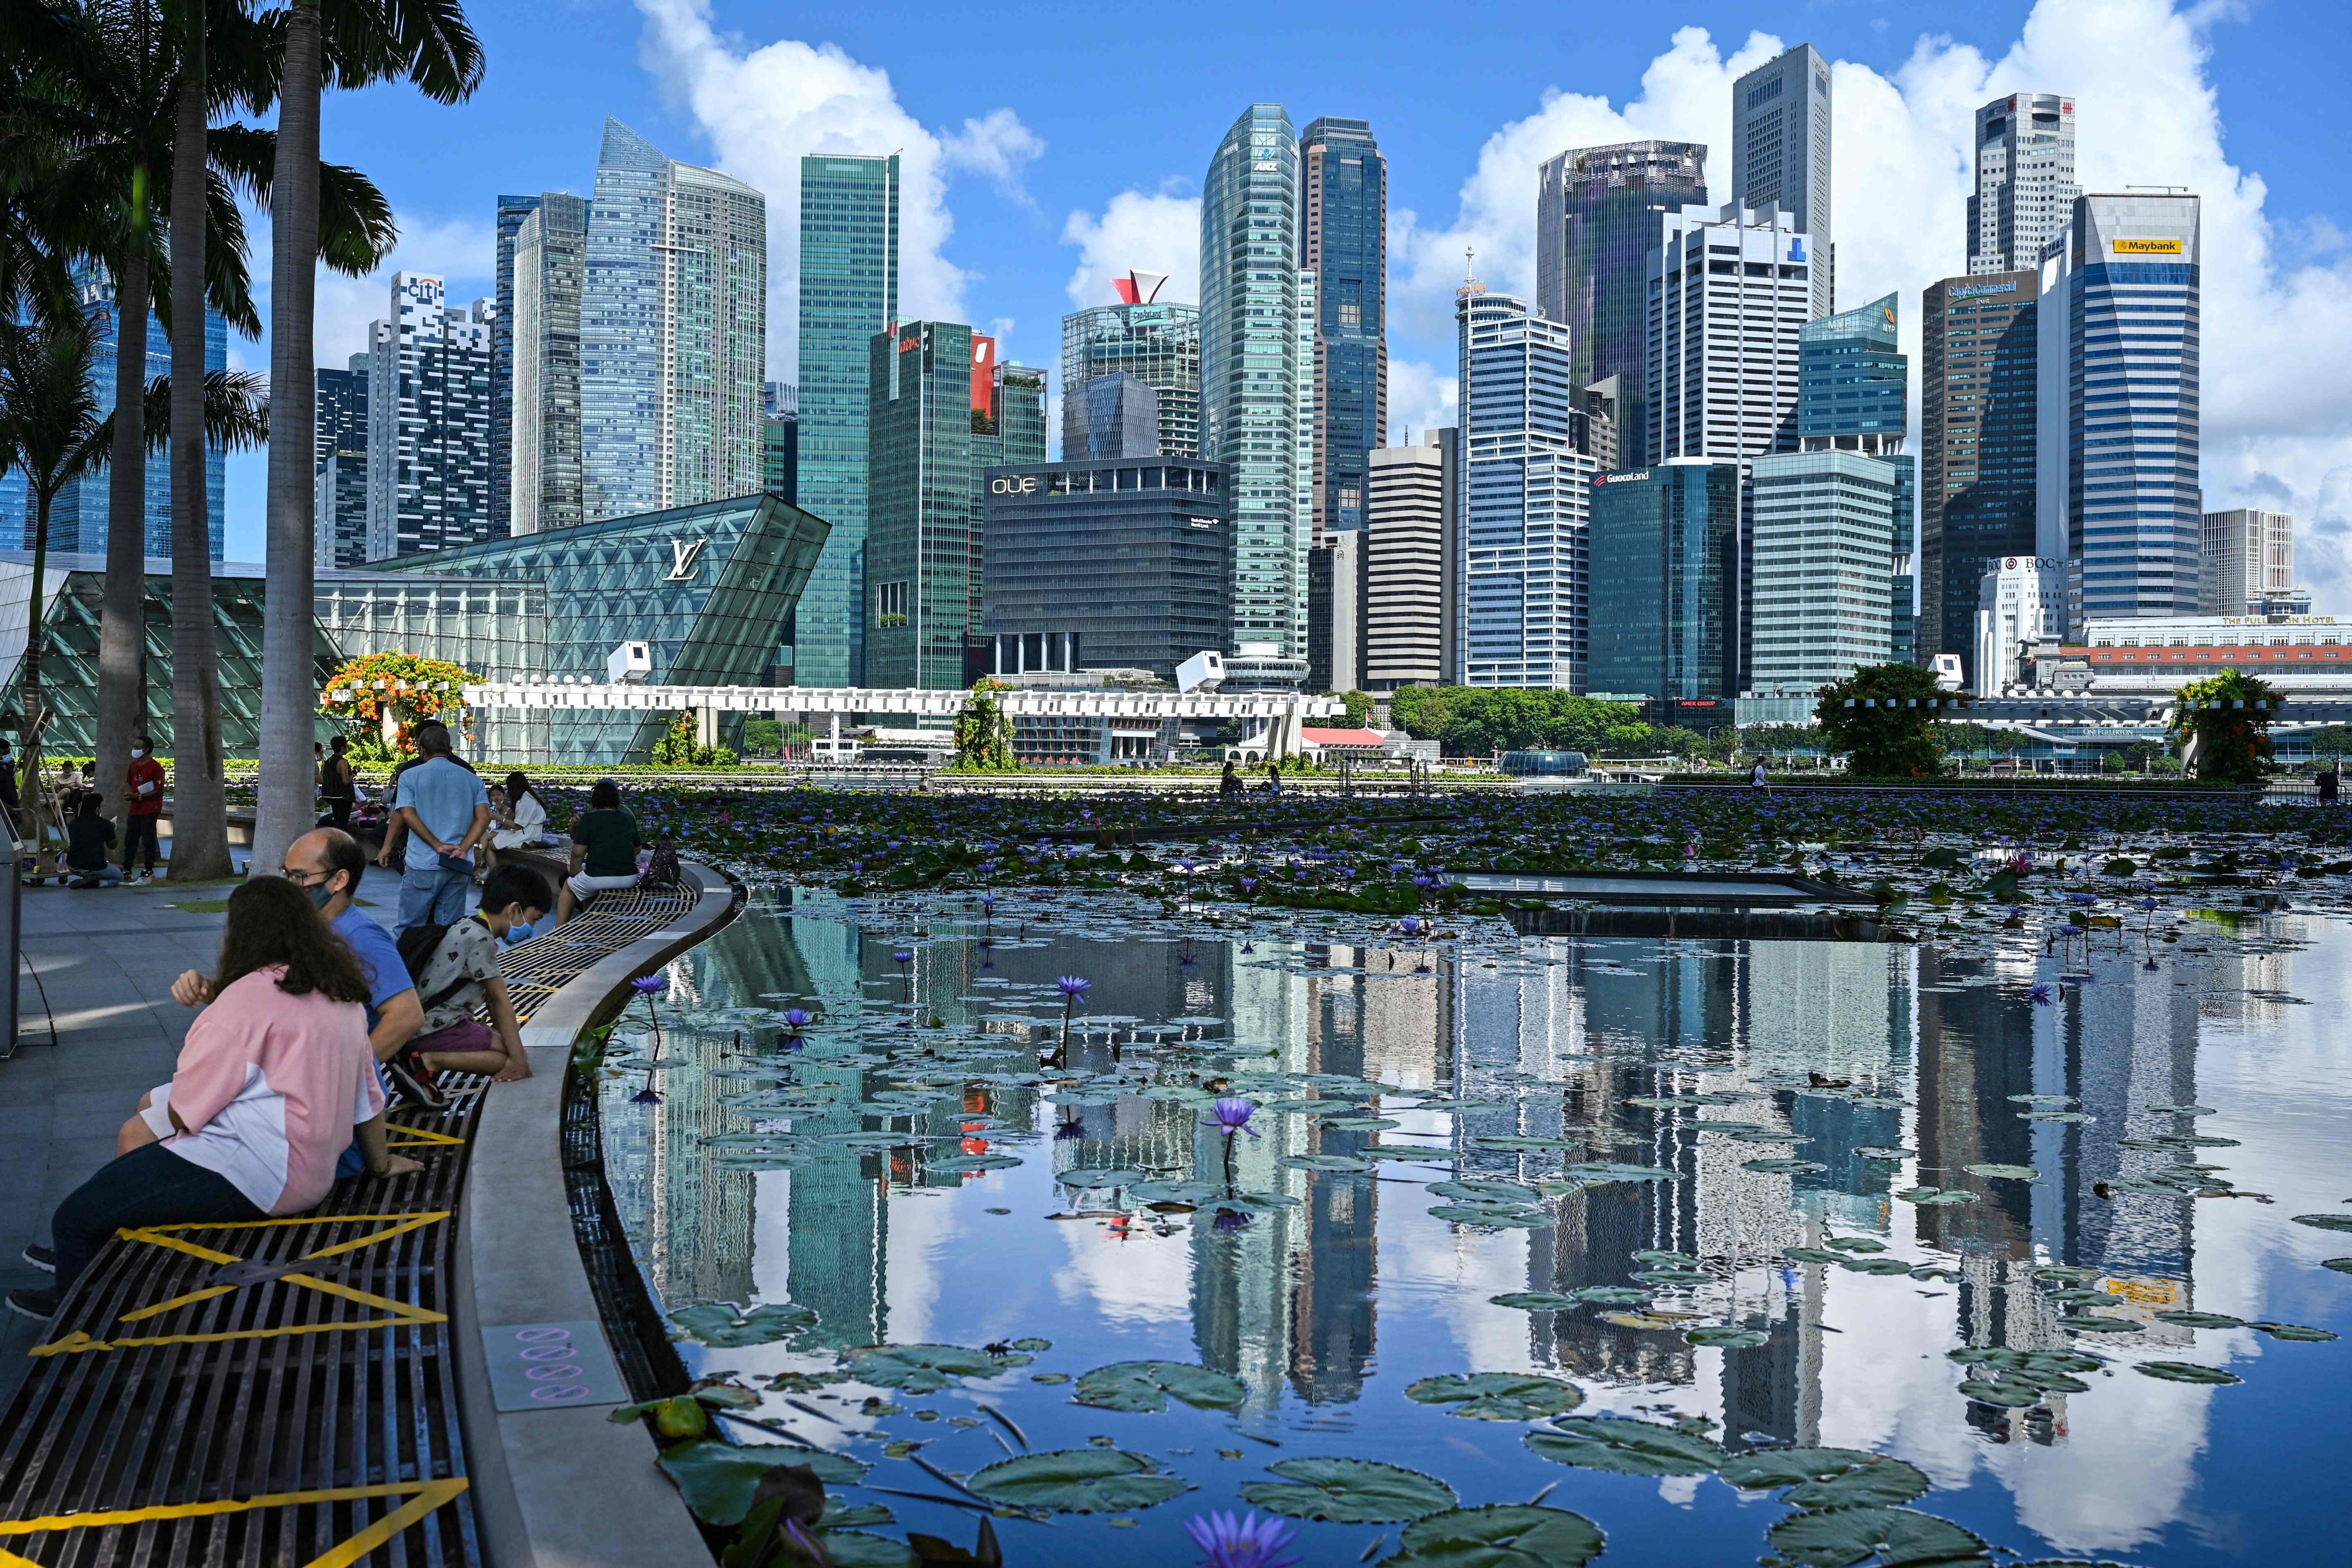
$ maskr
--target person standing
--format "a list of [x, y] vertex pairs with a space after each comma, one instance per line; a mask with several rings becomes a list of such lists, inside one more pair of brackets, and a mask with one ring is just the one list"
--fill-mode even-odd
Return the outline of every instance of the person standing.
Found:
[[[134, 738], [127, 776], [127, 818], [122, 847], [122, 870], [125, 882], [153, 879], [159, 855], [159, 829], [166, 775], [163, 768], [152, 754], [152, 738], [142, 733]], [[133, 862], [143, 852], [143, 871], [134, 872]]]
[[1228, 755], [1223, 764], [1219, 788], [1221, 804], [1228, 804], [1238, 798], [1243, 791], [1242, 782], [1238, 775], [1235, 762]]
[[450, 925], [464, 918], [473, 880], [472, 851], [492, 820], [487, 792], [478, 775], [452, 759], [449, 731], [437, 721], [418, 726], [415, 739], [424, 760], [401, 774], [394, 805], [397, 824], [406, 831], [404, 884], [395, 933], [425, 924]]
[[1756, 791], [1769, 794], [1769, 783], [1766, 763], [1760, 755], [1752, 763], [1749, 773], [1749, 785]]
[[355, 778], [348, 754], [349, 743], [347, 737], [338, 734], [320, 768], [319, 794], [325, 809], [323, 826], [347, 832], [355, 799]]

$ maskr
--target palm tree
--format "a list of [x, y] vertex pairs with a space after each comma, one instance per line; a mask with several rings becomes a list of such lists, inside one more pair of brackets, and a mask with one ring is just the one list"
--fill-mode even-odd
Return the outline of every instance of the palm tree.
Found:
[[[313, 257], [320, 253], [323, 194], [319, 143], [321, 99], [331, 64], [339, 88], [403, 77], [436, 102], [453, 103], [471, 95], [483, 76], [482, 51], [457, 0], [293, 0], [287, 13], [272, 210], [271, 383], [279, 429], [308, 433], [315, 424]], [[251, 864], [268, 866], [312, 820], [316, 784], [311, 764], [319, 696], [313, 658], [315, 496], [311, 444], [306, 439], [273, 442], [268, 458], [263, 689], [257, 817]]]

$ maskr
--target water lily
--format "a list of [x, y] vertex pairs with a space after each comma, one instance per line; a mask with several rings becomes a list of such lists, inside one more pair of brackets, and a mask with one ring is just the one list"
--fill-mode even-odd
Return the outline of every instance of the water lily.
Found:
[[1065, 975], [1056, 978], [1056, 986], [1065, 998], [1065, 1016], [1062, 1028], [1060, 1045], [1055, 1056], [1055, 1065], [1066, 1065], [1072, 1019], [1076, 1007], [1084, 1003], [1092, 983], [1083, 976]]
[[[1289, 1568], [1304, 1560], [1296, 1555], [1278, 1555], [1293, 1538], [1294, 1530], [1270, 1514], [1262, 1521], [1254, 1511], [1239, 1521], [1229, 1511], [1205, 1513], [1187, 1521], [1184, 1528], [1202, 1554], [1200, 1568]], [[1217, 1228], [1239, 1228], [1224, 1225], [1227, 1218], [1245, 1220], [1244, 1215], [1219, 1215]]]
[[2031, 986], [2029, 994], [2032, 1003], [2037, 1005], [2048, 1005], [2053, 1003], [2055, 993], [2053, 985], [2047, 982], [2037, 982]]
[[1202, 1125], [1215, 1125], [1228, 1140], [1237, 1131], [1247, 1131], [1254, 1140], [1259, 1136], [1258, 1131], [1249, 1125], [1255, 1108], [1253, 1102], [1240, 1097], [1227, 1096], [1217, 1099], [1213, 1108], [1213, 1117], [1203, 1121]]

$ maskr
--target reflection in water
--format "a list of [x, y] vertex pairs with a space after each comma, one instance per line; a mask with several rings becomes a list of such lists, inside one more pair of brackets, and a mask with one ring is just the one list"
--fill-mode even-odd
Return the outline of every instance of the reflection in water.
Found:
[[[2058, 983], [2064, 953], [1895, 945], [1496, 937], [1454, 945], [1113, 935], [1076, 917], [862, 928], [838, 905], [799, 909], [763, 905], [674, 965], [667, 1066], [625, 1072], [606, 1091], [607, 1177], [661, 1300], [792, 1300], [817, 1311], [820, 1328], [796, 1345], [728, 1353], [726, 1367], [810, 1368], [814, 1348], [1043, 1335], [1070, 1352], [1065, 1372], [1143, 1355], [1200, 1362], [1246, 1384], [1239, 1427], [1307, 1448], [1315, 1433], [1351, 1433], [1339, 1451], [1434, 1467], [1449, 1441], [1514, 1478], [1470, 1500], [1523, 1495], [1546, 1481], [1612, 1530], [1692, 1489], [1637, 1496], [1528, 1456], [1513, 1426], [1459, 1421], [1397, 1397], [1412, 1379], [1442, 1371], [1543, 1371], [1578, 1383], [1593, 1410], [1706, 1416], [1727, 1447], [1842, 1444], [1909, 1458], [1943, 1489], [1920, 1503], [2010, 1544], [2200, 1560], [2194, 1513], [2215, 1392], [2113, 1373], [2012, 1406], [1969, 1398], [1946, 1349], [2089, 1350], [2117, 1362], [2252, 1353], [2254, 1346], [2154, 1317], [2199, 1305], [2198, 1223], [2220, 1213], [2242, 1256], [2247, 1226], [2282, 1223], [2249, 1199], [2175, 1196], [2158, 1179], [2231, 1154], [2215, 1121], [2170, 1109], [2199, 1105], [2200, 1026], [2256, 1032], [2295, 1024], [2294, 949], [2344, 934], [2276, 921], [2253, 951], [2194, 935], [2149, 969], [2136, 947], [2092, 956], [2089, 984]], [[1201, 1083], [1223, 1074], [1265, 1106], [1230, 1146], [1233, 1189], [1267, 1201], [1244, 1215], [1121, 1198], [1137, 1181], [1226, 1181], [1229, 1140], [1202, 1113]], [[1426, 1184], [1452, 1179], [1550, 1185], [1535, 1228], [1469, 1228], [1431, 1215]], [[1492, 1295], [1650, 1287], [1656, 1299], [1528, 1312], [1490, 1304]], [[1034, 1426], [1093, 1430], [1047, 1386], [993, 1391]], [[1091, 981], [1060, 1086], [1033, 1070], [1062, 1043], [1061, 974]], [[1561, 1165], [1587, 1159], [1659, 1168], [1677, 1179], [1560, 1185]], [[1704, 1511], [1685, 1524], [1747, 1552], [1760, 1525]], [[1685, 1336], [1700, 1323], [1756, 1330], [1759, 1343], [1701, 1349]], [[800, 1005], [821, 1015], [803, 1049], [790, 1049], [776, 1010]], [[1932, 1273], [1790, 1259], [1836, 1243], [1849, 1262], [1897, 1259]], [[1139, 1542], [1189, 1562], [1155, 1514]], [[620, 1043], [640, 1063], [651, 1044], [633, 1014]], [[1914, 1189], [1965, 1189], [1975, 1202], [1920, 1205]], [[1217, 1507], [1236, 1478], [1189, 1472]], [[1128, 1173], [1084, 1189], [1054, 1181], [1069, 1172]], [[2255, 1404], [2267, 1366], [2221, 1396]], [[2031, 1167], [2035, 1179], [1984, 1178], [1969, 1167]], [[931, 1052], [915, 1072], [885, 1053], [913, 1045]]]

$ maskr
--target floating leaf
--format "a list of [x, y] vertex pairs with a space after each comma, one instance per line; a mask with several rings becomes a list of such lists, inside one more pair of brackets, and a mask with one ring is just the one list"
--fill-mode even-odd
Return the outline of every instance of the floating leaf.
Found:
[[750, 1510], [761, 1479], [777, 1466], [809, 1464], [820, 1481], [834, 1485], [856, 1485], [864, 1479], [867, 1467], [855, 1458], [817, 1449], [784, 1445], [734, 1445], [703, 1437], [674, 1446], [661, 1452], [656, 1462], [677, 1485], [690, 1510], [704, 1522], [723, 1526], [740, 1525]]
[[1357, 1156], [1326, 1153], [1304, 1153], [1286, 1156], [1279, 1163], [1284, 1168], [1338, 1173], [1361, 1173], [1373, 1169], [1370, 1160]]
[[2135, 1370], [2146, 1375], [2168, 1381], [2199, 1384], [2221, 1385], [2240, 1384], [2243, 1380], [2235, 1374], [2219, 1368], [2196, 1363], [2170, 1361], [2150, 1361], [2133, 1363]]
[[2152, 1314], [2156, 1320], [2170, 1324], [2196, 1329], [2221, 1329], [2245, 1326], [2245, 1321], [2231, 1315], [2191, 1310], [2158, 1311]]
[[1169, 1395], [1197, 1408], [1236, 1408], [1246, 1400], [1246, 1387], [1238, 1379], [1193, 1364], [1162, 1361], [1132, 1361], [1107, 1365], [1081, 1374], [1076, 1381], [1075, 1403], [1108, 1409], [1151, 1413], [1166, 1410]]
[[2284, 1322], [2266, 1321], [2250, 1321], [2246, 1326], [2255, 1329], [2276, 1340], [2301, 1342], [2324, 1342], [2335, 1341], [2339, 1337], [2334, 1332], [2322, 1329]]
[[1886, 1244], [1873, 1237], [1857, 1236], [1830, 1237], [1823, 1242], [1825, 1246], [1842, 1252], [1855, 1253], [1879, 1253], [1886, 1250]]
[[1632, 1306], [1644, 1304], [1652, 1299], [1654, 1292], [1644, 1287], [1621, 1286], [1592, 1286], [1578, 1288], [1569, 1293], [1580, 1302], [1607, 1306]]
[[818, 1534], [835, 1568], [921, 1568], [921, 1560], [907, 1543], [863, 1531], [842, 1529], [820, 1530]]
[[1989, 1179], [2030, 1181], [2038, 1179], [2041, 1173], [2037, 1168], [2024, 1165], [1995, 1163], [1968, 1164], [1962, 1168], [1967, 1173]]
[[1474, 1137], [1472, 1142], [1475, 1147], [1496, 1152], [1541, 1152], [1562, 1151], [1576, 1147], [1575, 1140], [1523, 1135], [1497, 1135]]
[[1621, 1417], [1570, 1417], [1555, 1422], [1555, 1428], [1530, 1432], [1525, 1440], [1528, 1447], [1543, 1458], [1564, 1464], [1622, 1474], [1650, 1476], [1702, 1475], [1714, 1471], [1729, 1457], [1720, 1446], [1705, 1437], [1662, 1424]]
[[2352, 1273], [2352, 1257], [2324, 1259], [2321, 1267], [2342, 1273]]
[[1562, 1173], [1568, 1179], [1589, 1186], [1622, 1182], [1668, 1182], [1680, 1180], [1676, 1173], [1657, 1167], [1611, 1162], [1596, 1162], [1568, 1165]]
[[1778, 1174], [1799, 1174], [1818, 1173], [1827, 1171], [1828, 1166], [1821, 1163], [1794, 1159], [1763, 1159], [1743, 1163], [1742, 1168], [1750, 1172]]
[[1246, 1482], [1237, 1489], [1243, 1500], [1252, 1506], [1304, 1520], [1353, 1524], [1391, 1523], [1412, 1521], [1455, 1508], [1459, 1500], [1450, 1486], [1435, 1478], [1393, 1465], [1370, 1460], [1339, 1458], [1302, 1458], [1281, 1460], [1268, 1467], [1283, 1482]]
[[1897, 1162], [1916, 1157], [1916, 1151], [1897, 1147], [1885, 1146], [1864, 1146], [1856, 1149], [1855, 1152], [1861, 1157], [1878, 1161]]
[[1512, 1292], [1489, 1298], [1490, 1303], [1513, 1309], [1530, 1311], [1547, 1311], [1570, 1310], [1579, 1304], [1576, 1297], [1549, 1292]]
[[747, 1309], [731, 1302], [698, 1302], [678, 1308], [669, 1314], [670, 1321], [686, 1339], [717, 1348], [730, 1349], [772, 1342], [814, 1326], [818, 1321], [814, 1310], [793, 1303], [766, 1303]]
[[1457, 1405], [1453, 1414], [1478, 1419], [1527, 1421], [1566, 1413], [1582, 1404], [1582, 1392], [1571, 1384], [1553, 1378], [1528, 1374], [1493, 1373], [1425, 1377], [1407, 1386], [1406, 1397], [1424, 1405]]
[[1897, 1274], [1909, 1275], [1912, 1267], [1903, 1259], [1888, 1257], [1842, 1257], [1837, 1260], [1842, 1267], [1850, 1271], [1867, 1275], [1890, 1277]]
[[2316, 1228], [2338, 1231], [2352, 1231], [2352, 1214], [2330, 1214], [2304, 1215], [2294, 1216], [2294, 1223]]
[[2135, 1321], [2092, 1314], [2062, 1316], [2058, 1321], [2058, 1326], [2068, 1331], [2109, 1333], [2139, 1331], [2145, 1326]]
[[1438, 1513], [1408, 1526], [1401, 1535], [1402, 1552], [1382, 1560], [1378, 1568], [1582, 1568], [1601, 1553], [1606, 1539], [1599, 1528], [1584, 1517], [1566, 1510], [1519, 1505], [1492, 1505]]
[[1973, 1533], [1948, 1521], [1900, 1508], [1864, 1507], [1792, 1515], [1773, 1525], [1767, 1535], [1771, 1546], [1786, 1558], [1807, 1568], [1844, 1568], [1877, 1556], [1884, 1568], [1908, 1568], [1981, 1563], [1987, 1559], [1987, 1545]]
[[1640, 1249], [1632, 1254], [1633, 1260], [1650, 1266], [1675, 1266], [1695, 1269], [1702, 1265], [1703, 1260], [1696, 1256], [1681, 1252], [1654, 1249]]
[[1841, 1448], [1802, 1447], [1756, 1450], [1733, 1456], [1721, 1468], [1722, 1478], [1733, 1486], [1747, 1489], [1795, 1487], [1783, 1500], [1804, 1509], [1896, 1505], [1910, 1501], [1930, 1489], [1927, 1476], [1909, 1464], [1860, 1450]]
[[989, 1153], [974, 1155], [961, 1155], [950, 1159], [927, 1162], [926, 1168], [930, 1173], [945, 1174], [962, 1174], [1017, 1167], [1025, 1163], [1020, 1156]]
[[1870, 1506], [1889, 1507], [1909, 1502], [1925, 1494], [1931, 1485], [1926, 1475], [1912, 1465], [1897, 1459], [1882, 1458], [1840, 1475], [1799, 1486], [1782, 1500], [1798, 1508], [1820, 1510]]
[[936, 1392], [968, 1377], [992, 1377], [1012, 1367], [1028, 1363], [1027, 1355], [992, 1356], [982, 1351], [950, 1345], [914, 1344], [875, 1346], [851, 1351], [847, 1363], [848, 1375], [857, 1382], [919, 1394]]
[[1009, 1458], [986, 1467], [966, 1479], [968, 1489], [990, 1501], [1007, 1506], [1079, 1513], [1108, 1513], [1150, 1507], [1182, 1493], [1187, 1484], [1179, 1477], [1159, 1473], [1149, 1459], [1113, 1448], [1087, 1447], [1045, 1452]]
[[1767, 1342], [1770, 1336], [1763, 1331], [1726, 1326], [1707, 1326], [1688, 1331], [1685, 1335], [1686, 1342], [1696, 1346], [1729, 1349], [1747, 1348]]
[[1554, 1223], [1549, 1215], [1539, 1210], [1515, 1205], [1494, 1203], [1470, 1203], [1434, 1205], [1428, 1211], [1431, 1216], [1451, 1223], [1499, 1227], [1533, 1228], [1547, 1226]]
[[1791, 1247], [1784, 1249], [1783, 1257], [1801, 1263], [1834, 1264], [1844, 1261], [1844, 1255], [1825, 1249], [1803, 1247]]
[[1424, 1189], [1433, 1196], [1454, 1199], [1488, 1199], [1531, 1205], [1539, 1199], [1537, 1190], [1520, 1184], [1494, 1180], [1477, 1179], [1444, 1181], [1429, 1184]]
[[1980, 1201], [1980, 1194], [1960, 1189], [1942, 1189], [1922, 1186], [1899, 1191], [1894, 1194], [1898, 1200], [1924, 1206], [1949, 1205], [1969, 1204]]
[[1139, 1170], [1108, 1167], [1074, 1167], [1055, 1173], [1055, 1180], [1074, 1189], [1115, 1188], [1142, 1183], [1149, 1179], [1147, 1173]]

